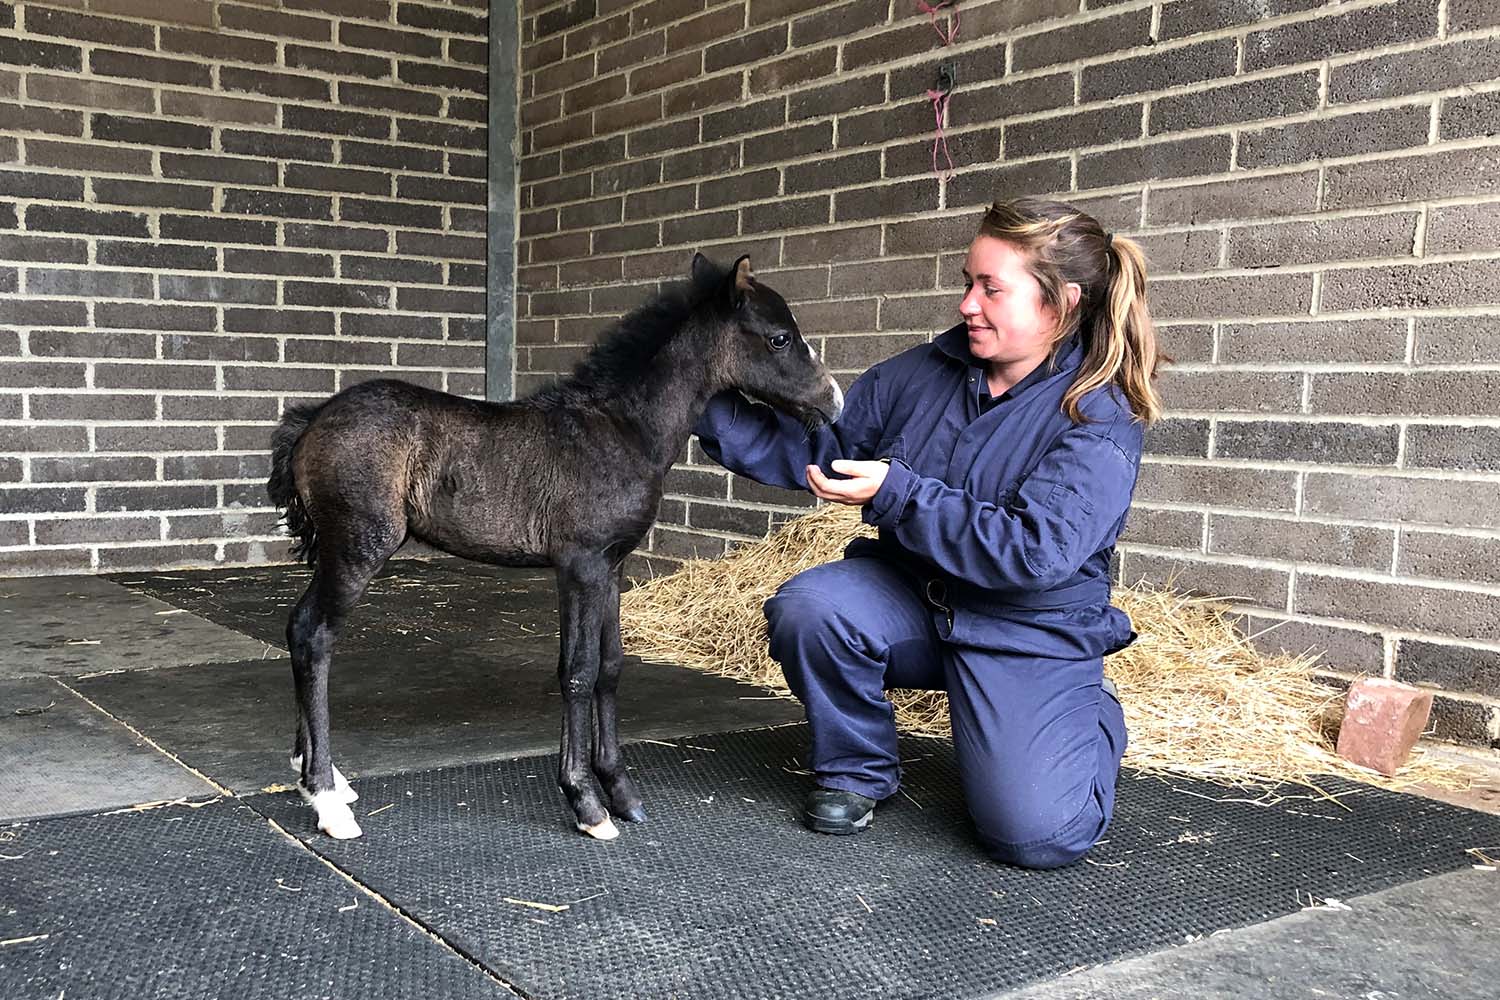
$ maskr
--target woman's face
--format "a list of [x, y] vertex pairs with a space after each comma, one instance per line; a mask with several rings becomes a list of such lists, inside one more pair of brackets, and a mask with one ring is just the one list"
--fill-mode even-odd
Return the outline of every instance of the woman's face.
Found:
[[964, 272], [966, 292], [959, 308], [968, 328], [969, 348], [975, 358], [995, 366], [1041, 361], [1048, 355], [1058, 323], [1056, 310], [1043, 302], [1039, 284], [1026, 268], [1022, 254], [1012, 244], [987, 236], [978, 236], [970, 246]]

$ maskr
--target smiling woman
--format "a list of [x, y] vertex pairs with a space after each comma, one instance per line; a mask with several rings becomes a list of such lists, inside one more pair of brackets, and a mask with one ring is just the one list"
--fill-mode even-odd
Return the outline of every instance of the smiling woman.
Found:
[[1139, 470], [1143, 428], [1161, 414], [1152, 381], [1158, 355], [1147, 305], [1144, 255], [1133, 241], [1107, 235], [1094, 219], [1061, 202], [1024, 199], [992, 205], [966, 257], [962, 322], [926, 344], [880, 363], [854, 382], [841, 420], [814, 432], [734, 393], [714, 397], [696, 428], [706, 453], [730, 469], [773, 486], [805, 488], [829, 501], [860, 506], [880, 537], [854, 541], [840, 562], [815, 567], [788, 580], [766, 604], [771, 654], [808, 712], [816, 786], [804, 807], [804, 823], [821, 833], [856, 833], [871, 824], [876, 803], [895, 794], [901, 777], [895, 730], [885, 686], [947, 690], [958, 765], [980, 841], [994, 858], [1027, 867], [1051, 867], [1077, 860], [1102, 836], [1111, 818], [1116, 776], [1126, 740], [1122, 709], [1103, 673], [1102, 658], [1134, 640], [1128, 617], [1110, 604], [1109, 566]]

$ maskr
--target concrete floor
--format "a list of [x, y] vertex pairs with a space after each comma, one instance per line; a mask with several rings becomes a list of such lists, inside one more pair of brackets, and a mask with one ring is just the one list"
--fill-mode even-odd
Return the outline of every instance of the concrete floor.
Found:
[[[10, 841], [17, 822], [40, 816], [93, 815], [161, 800], [204, 800], [291, 780], [285, 761], [290, 705], [283, 653], [273, 642], [299, 584], [296, 569], [128, 576], [127, 582], [81, 578], [0, 580], [0, 841]], [[543, 576], [435, 563], [397, 568], [372, 591], [365, 623], [344, 658], [346, 683], [334, 686], [339, 737], [358, 747], [365, 775], [551, 751], [557, 737], [551, 583]], [[1470, 869], [1411, 880], [1381, 891], [1160, 949], [992, 996], [1069, 1000], [1209, 997], [1492, 1000], [1500, 995], [1500, 872]], [[796, 704], [763, 699], [760, 692], [679, 668], [636, 663], [627, 672], [622, 730], [635, 738], [655, 739], [780, 724], [801, 718]], [[1429, 752], [1458, 756], [1481, 774], [1471, 789], [1458, 793], [1424, 788], [1423, 794], [1464, 807], [1500, 815], [1500, 755], [1437, 746]], [[2, 933], [19, 910], [0, 897], [0, 997], [55, 1000], [59, 991], [41, 992], [34, 968], [17, 980], [25, 943]], [[415, 674], [441, 706], [442, 732], [412, 704], [410, 681]], [[490, 976], [473, 995], [508, 995], [509, 987]], [[508, 700], [485, 696], [486, 685], [525, 694]], [[1474, 845], [1500, 857], [1500, 843]], [[254, 594], [275, 594], [271, 608]]]

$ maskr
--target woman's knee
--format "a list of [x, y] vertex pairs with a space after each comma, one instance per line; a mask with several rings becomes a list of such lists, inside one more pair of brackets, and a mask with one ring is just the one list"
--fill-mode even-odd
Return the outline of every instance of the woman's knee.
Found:
[[1045, 798], [1021, 795], [1000, 795], [987, 802], [969, 804], [980, 842], [991, 858], [1020, 867], [1042, 869], [1061, 867], [1081, 859], [1101, 838], [1111, 819], [1110, 811], [1101, 795], [1091, 789], [1081, 802], [1076, 798]]

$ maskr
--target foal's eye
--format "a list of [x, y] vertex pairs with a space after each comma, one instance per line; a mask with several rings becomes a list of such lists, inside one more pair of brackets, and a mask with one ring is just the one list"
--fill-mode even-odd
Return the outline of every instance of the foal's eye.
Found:
[[768, 342], [773, 351], [780, 351], [786, 349], [790, 344], [792, 339], [790, 334], [784, 333], [780, 333], [770, 337]]

